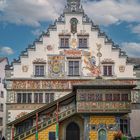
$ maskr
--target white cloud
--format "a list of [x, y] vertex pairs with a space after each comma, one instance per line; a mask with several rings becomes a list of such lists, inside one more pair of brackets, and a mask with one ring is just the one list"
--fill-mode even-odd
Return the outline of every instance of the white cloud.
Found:
[[128, 56], [133, 57], [140, 57], [140, 43], [130, 42], [124, 42], [126, 43], [122, 43], [122, 49], [126, 52]]
[[89, 1], [85, 2], [84, 7], [84, 8], [86, 12], [91, 17], [92, 17], [95, 22], [95, 23], [105, 25], [113, 24], [121, 21], [132, 22], [140, 22], [140, 2], [137, 0], [104, 0], [96, 2], [98, 1], [92, 2], [94, 1]]
[[6, 0], [0, 0], [0, 11], [3, 11], [6, 6]]
[[4, 47], [0, 47], [0, 54], [7, 55], [9, 55], [14, 54], [14, 50], [13, 52], [12, 48], [6, 46]]
[[45, 21], [52, 20], [56, 19], [60, 13], [61, 10], [61, 13], [63, 8], [64, 2], [66, 0], [7, 0], [6, 3], [7, 7], [6, 5], [3, 10], [0, 9], [1, 12], [2, 10], [2, 14], [0, 14], [0, 21], [6, 21], [12, 23], [20, 24], [24, 24], [34, 26], [39, 26], [41, 21]]
[[38, 28], [39, 29], [32, 30], [31, 33], [36, 36], [37, 36], [41, 35], [42, 31], [42, 30]]
[[132, 26], [131, 28], [133, 33], [139, 34], [140, 36], [140, 24], [139, 24], [135, 26]]
[[[2, 0], [7, 2], [2, 2], [0, 5], [0, 11], [2, 11], [2, 14], [0, 14], [0, 21], [7, 21], [11, 23], [22, 24], [30, 25], [35, 26], [39, 26], [41, 21], [47, 21], [56, 19], [63, 11], [65, 5], [67, 0]], [[98, 0], [95, 1], [83, 0], [83, 6], [87, 14], [92, 18], [95, 23], [102, 25], [106, 25], [113, 24], [117, 23], [121, 21], [132, 22], [140, 22], [140, 4], [139, 0], [102, 0], [98, 1]]]

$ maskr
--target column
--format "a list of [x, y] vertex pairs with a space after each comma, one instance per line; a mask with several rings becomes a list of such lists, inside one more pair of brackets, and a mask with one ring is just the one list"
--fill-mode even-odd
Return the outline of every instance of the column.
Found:
[[89, 116], [84, 115], [83, 117], [84, 119], [84, 140], [89, 140], [89, 130], [90, 132], [89, 123]]

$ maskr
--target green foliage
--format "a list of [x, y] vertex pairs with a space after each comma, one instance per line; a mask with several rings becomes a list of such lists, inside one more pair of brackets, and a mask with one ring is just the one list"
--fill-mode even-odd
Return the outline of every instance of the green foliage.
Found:
[[128, 140], [126, 136], [122, 136], [121, 140]]

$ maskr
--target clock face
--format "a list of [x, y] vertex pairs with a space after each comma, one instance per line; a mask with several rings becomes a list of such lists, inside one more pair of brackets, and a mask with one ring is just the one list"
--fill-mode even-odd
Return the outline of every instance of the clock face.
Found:
[[52, 71], [57, 74], [58, 73], [60, 72], [60, 65], [59, 64], [55, 64], [52, 68]]

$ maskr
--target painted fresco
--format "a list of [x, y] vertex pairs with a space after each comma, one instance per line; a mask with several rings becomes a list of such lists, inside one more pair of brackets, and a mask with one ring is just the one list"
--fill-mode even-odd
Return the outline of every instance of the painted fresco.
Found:
[[100, 68], [94, 64], [96, 64], [96, 61], [94, 56], [92, 57], [87, 57], [87, 55], [84, 59], [85, 67], [82, 68], [89, 70], [87, 71], [89, 71], [87, 75], [90, 76], [99, 76], [100, 72]]
[[77, 112], [83, 112], [81, 113], [91, 112], [95, 112], [93, 113], [97, 112], [101, 112], [103, 111], [110, 112], [115, 112], [113, 111], [118, 112], [125, 112], [123, 111], [129, 112], [130, 110], [130, 102], [77, 102]]
[[48, 77], [53, 78], [58, 78], [66, 76], [65, 75], [65, 57], [64, 56], [56, 55], [54, 56], [48, 56]]
[[16, 80], [18, 81], [13, 81], [11, 89], [19, 90], [20, 89], [24, 90], [28, 89], [29, 90], [34, 89], [32, 90], [37, 89], [39, 90], [40, 89], [72, 89], [72, 85], [77, 84], [79, 84], [89, 82], [89, 80], [41, 80], [43, 81], [39, 80], [20, 80], [22, 81]]

